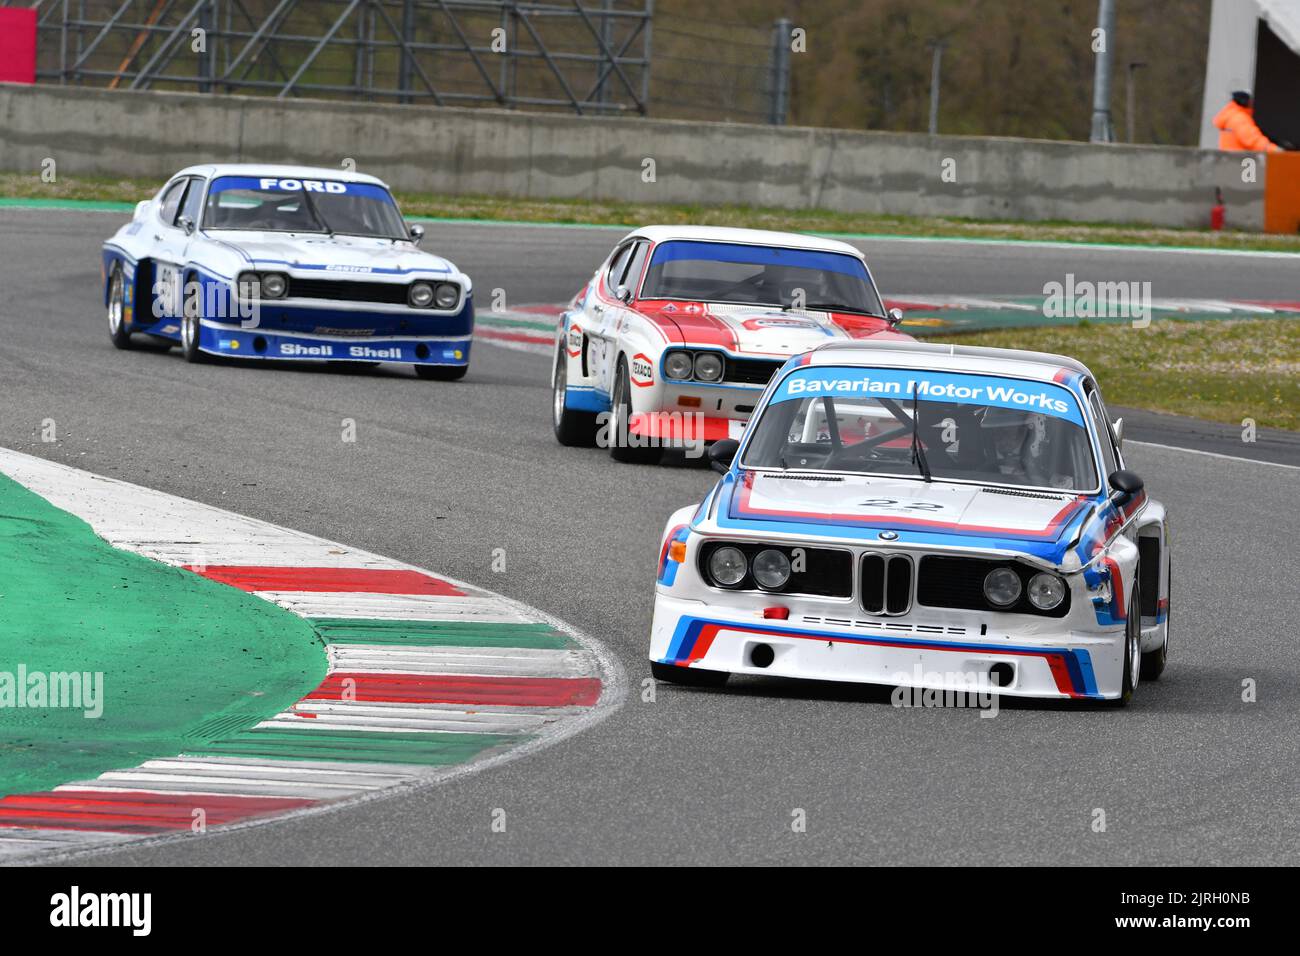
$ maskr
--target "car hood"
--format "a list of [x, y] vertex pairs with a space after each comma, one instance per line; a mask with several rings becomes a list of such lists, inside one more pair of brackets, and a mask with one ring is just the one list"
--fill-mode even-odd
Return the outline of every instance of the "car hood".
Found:
[[900, 545], [914, 544], [1022, 551], [1050, 560], [1059, 560], [1061, 548], [1075, 538], [1093, 503], [1090, 497], [1063, 493], [1033, 492], [990, 486], [864, 476], [812, 476], [807, 473], [787, 475], [741, 471], [738, 477], [730, 473], [721, 483], [716, 514], [719, 527], [759, 532], [892, 541]]
[[679, 301], [653, 301], [639, 304], [637, 309], [661, 325], [675, 326], [679, 333], [679, 341], [684, 344], [720, 347], [734, 353], [786, 357], [803, 353], [815, 347], [835, 340], [877, 338], [881, 340], [907, 340], [911, 337], [895, 332], [886, 319], [847, 313], [819, 312], [786, 312], [774, 307]]
[[351, 274], [401, 274], [420, 271], [450, 274], [458, 271], [448, 260], [415, 248], [411, 243], [373, 238], [311, 234], [221, 231], [208, 234], [213, 240], [236, 248], [254, 264], [263, 267], [299, 268]]

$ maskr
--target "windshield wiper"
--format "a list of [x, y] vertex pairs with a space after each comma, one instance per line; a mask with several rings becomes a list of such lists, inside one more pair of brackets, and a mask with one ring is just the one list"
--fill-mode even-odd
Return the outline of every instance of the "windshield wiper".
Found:
[[[880, 318], [886, 317], [866, 309], [836, 302], [819, 302], [815, 303], [805, 303], [799, 311], [819, 311], [844, 312], [865, 315]], [[783, 311], [792, 311], [794, 306], [783, 306]]]
[[919, 467], [925, 482], [932, 482], [932, 477], [919, 432], [918, 396], [919, 390], [913, 387], [912, 417], [912, 437], [911, 444], [912, 462]]
[[311, 196], [310, 192], [304, 189], [302, 195], [313, 217], [322, 228], [325, 233], [332, 239], [335, 235], [334, 231], [329, 225], [319, 210]]

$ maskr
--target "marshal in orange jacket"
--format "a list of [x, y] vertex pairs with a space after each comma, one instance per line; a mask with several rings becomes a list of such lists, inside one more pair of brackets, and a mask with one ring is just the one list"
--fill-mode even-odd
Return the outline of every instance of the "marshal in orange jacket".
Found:
[[1243, 107], [1234, 101], [1230, 101], [1214, 118], [1213, 125], [1220, 130], [1219, 141], [1219, 149], [1227, 151], [1249, 151], [1278, 152], [1282, 149], [1275, 144], [1260, 130], [1253, 117], [1253, 107]]

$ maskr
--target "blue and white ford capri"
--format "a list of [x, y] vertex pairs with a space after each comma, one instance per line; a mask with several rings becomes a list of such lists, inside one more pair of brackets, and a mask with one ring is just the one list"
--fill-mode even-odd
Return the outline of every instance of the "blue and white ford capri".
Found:
[[769, 675], [970, 693], [982, 687], [996, 695], [1129, 701], [1141, 680], [1158, 678], [1167, 660], [1170, 582], [1169, 538], [1165, 508], [1146, 494], [1142, 480], [1123, 466], [1122, 421], [1111, 422], [1093, 374], [1066, 357], [1009, 350], [902, 343], [830, 343], [785, 363], [769, 384], [742, 439], [716, 442], [709, 455], [723, 476], [701, 504], [674, 513], [662, 539], [649, 658], [655, 677], [680, 683], [721, 684], [732, 674]]
[[104, 293], [110, 337], [117, 348], [129, 348], [136, 334], [179, 347], [187, 362], [210, 357], [412, 364], [421, 379], [458, 379], [467, 372], [474, 318], [471, 281], [449, 261], [417, 248], [424, 229], [406, 223], [385, 183], [371, 176], [313, 167], [233, 165], [199, 165], [179, 171], [152, 199], [137, 204], [133, 219], [104, 244], [102, 254]]

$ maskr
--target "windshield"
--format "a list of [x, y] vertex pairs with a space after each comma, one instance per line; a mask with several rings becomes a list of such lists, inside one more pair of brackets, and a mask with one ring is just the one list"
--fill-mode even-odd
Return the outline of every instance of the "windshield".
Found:
[[644, 299], [671, 299], [765, 305], [812, 311], [845, 311], [884, 316], [883, 308], [863, 263], [854, 256], [830, 252], [711, 242], [679, 240], [661, 243], [655, 250], [640, 296]]
[[785, 378], [761, 413], [743, 457], [742, 466], [926, 477], [1077, 491], [1094, 491], [1098, 484], [1090, 442], [1079, 405], [1070, 391], [1056, 384], [1012, 378], [916, 370], [826, 366], [800, 368]]
[[396, 239], [407, 239], [404, 221], [386, 188], [366, 183], [247, 177], [219, 177], [213, 181], [208, 197], [203, 229], [216, 229], [324, 233]]

